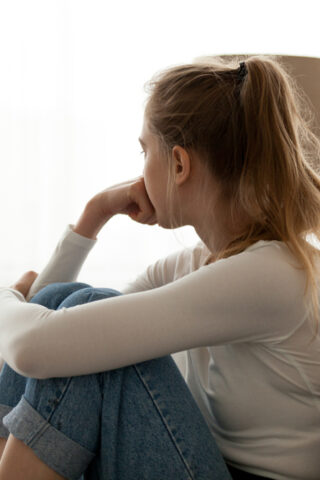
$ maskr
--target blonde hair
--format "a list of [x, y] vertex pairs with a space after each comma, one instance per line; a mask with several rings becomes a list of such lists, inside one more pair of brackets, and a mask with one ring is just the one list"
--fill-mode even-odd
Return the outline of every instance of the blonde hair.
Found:
[[217, 57], [201, 60], [196, 63], [171, 67], [155, 75], [146, 85], [149, 94], [145, 111], [151, 131], [158, 137], [161, 148], [168, 158], [174, 145], [181, 145], [191, 154], [195, 151], [223, 187], [233, 212], [241, 208], [251, 220], [250, 225], [218, 254], [218, 258], [225, 258], [239, 253], [259, 240], [279, 240], [286, 244], [306, 274], [306, 293], [310, 283], [315, 320], [318, 316], [317, 263], [320, 253], [318, 248], [310, 243], [307, 237], [311, 235], [318, 240], [320, 236], [320, 177], [317, 172], [320, 155], [320, 141], [312, 130], [313, 115], [308, 105], [307, 98], [283, 65], [272, 56], [257, 55], [246, 58], [247, 76], [239, 76], [239, 61], [235, 58], [230, 61]]

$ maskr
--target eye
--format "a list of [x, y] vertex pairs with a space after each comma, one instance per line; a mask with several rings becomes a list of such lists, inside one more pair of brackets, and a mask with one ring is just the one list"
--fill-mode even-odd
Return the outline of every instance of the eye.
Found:
[[145, 155], [146, 154], [144, 150], [143, 149], [140, 153], [140, 154], [144, 154]]

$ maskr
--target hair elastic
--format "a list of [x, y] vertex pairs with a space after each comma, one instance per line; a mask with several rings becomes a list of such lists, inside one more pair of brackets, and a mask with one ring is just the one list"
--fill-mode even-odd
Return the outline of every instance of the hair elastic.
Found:
[[246, 76], [248, 72], [247, 67], [244, 61], [242, 61], [241, 63], [240, 61], [240, 66], [238, 70], [238, 75], [241, 80], [243, 80], [245, 76]]

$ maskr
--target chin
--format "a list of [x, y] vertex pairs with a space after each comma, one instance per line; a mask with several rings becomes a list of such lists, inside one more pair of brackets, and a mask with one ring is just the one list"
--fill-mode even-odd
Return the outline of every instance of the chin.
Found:
[[180, 222], [174, 221], [173, 219], [163, 218], [159, 218], [158, 222], [157, 222], [159, 226], [165, 229], [175, 229], [183, 226], [184, 225]]
[[159, 223], [158, 224], [161, 228], [168, 229], [173, 229], [178, 227], [176, 227], [171, 225]]
[[162, 221], [163, 220], [158, 220], [157, 222], [158, 226], [165, 229], [169, 229], [173, 227], [168, 226], [170, 225], [168, 224], [167, 223]]

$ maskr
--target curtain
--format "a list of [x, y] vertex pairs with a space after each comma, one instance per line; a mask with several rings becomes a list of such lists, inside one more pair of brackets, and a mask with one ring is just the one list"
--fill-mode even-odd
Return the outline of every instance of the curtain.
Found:
[[[247, 52], [315, 56], [320, 56], [317, 25], [316, 2], [304, 3], [304, 11], [299, 2], [270, 0], [263, 5], [254, 1], [230, 2], [165, 0], [161, 2], [143, 0], [114, 2], [90, 0], [2, 0], [0, 4], [0, 160], [1, 164], [0, 187], [1, 223], [0, 285], [10, 285], [25, 271], [31, 269], [39, 271], [44, 267], [66, 225], [75, 223], [86, 203], [94, 194], [113, 184], [142, 174], [143, 162], [138, 141], [143, 119], [144, 85], [156, 71], [171, 65], [193, 61], [196, 56]], [[178, 249], [199, 241], [191, 226], [175, 232], [136, 224], [124, 216], [116, 216], [104, 228], [78, 279], [99, 286], [120, 288], [158, 258]]]

